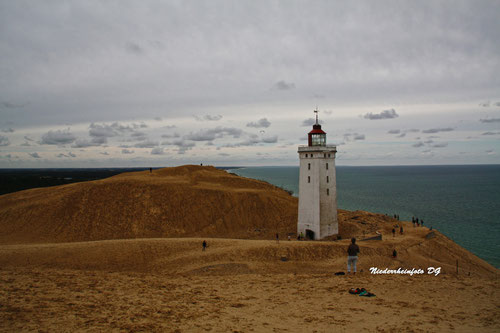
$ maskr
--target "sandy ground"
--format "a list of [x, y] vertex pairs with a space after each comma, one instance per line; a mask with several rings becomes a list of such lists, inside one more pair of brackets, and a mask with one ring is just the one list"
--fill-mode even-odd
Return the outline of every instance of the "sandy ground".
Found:
[[[7, 332], [37, 331], [46, 332], [86, 331], [199, 332], [356, 332], [362, 331], [383, 332], [500, 332], [499, 310], [500, 306], [498, 272], [479, 274], [462, 271], [458, 276], [448, 269], [438, 275], [401, 276], [397, 275], [370, 275], [368, 262], [381, 261], [374, 256], [360, 257], [358, 276], [333, 276], [334, 272], [345, 270], [345, 257], [335, 255], [336, 247], [344, 248], [345, 244], [334, 245], [324, 242], [290, 242], [208, 239], [209, 246], [206, 252], [201, 251], [201, 239], [148, 239], [59, 244], [0, 246], [0, 330]], [[377, 297], [367, 298], [349, 294], [348, 289], [361, 286], [374, 293]], [[313, 261], [299, 259], [298, 253], [317, 258]], [[284, 252], [288, 253], [288, 261], [281, 261]], [[376, 245], [361, 245], [362, 251]]]
[[[499, 270], [475, 256], [440, 233], [380, 214], [338, 210], [340, 240], [318, 241], [272, 241], [276, 232], [283, 238], [296, 233], [297, 199], [269, 184], [232, 175], [209, 167], [185, 166], [145, 172], [123, 174], [103, 180], [41, 189], [33, 189], [0, 196], [0, 332], [76, 332], [80, 331], [101, 332], [345, 332], [500, 332]], [[361, 252], [357, 276], [334, 276], [335, 272], [346, 271], [346, 250], [352, 237], [357, 237]], [[419, 269], [441, 267], [440, 275], [370, 275], [369, 267]], [[348, 289], [357, 287], [366, 289], [377, 296], [369, 298], [349, 294]], [[392, 228], [404, 227], [404, 235], [392, 236]], [[360, 240], [382, 234], [382, 240], [366, 241]], [[207, 236], [208, 250], [201, 250], [202, 239]], [[390, 256], [395, 248], [398, 253], [397, 259]]]

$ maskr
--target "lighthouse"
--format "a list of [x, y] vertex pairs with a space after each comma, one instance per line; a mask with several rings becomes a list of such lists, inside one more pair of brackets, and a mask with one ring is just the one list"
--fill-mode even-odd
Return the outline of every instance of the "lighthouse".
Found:
[[336, 183], [335, 158], [336, 152], [336, 145], [326, 145], [326, 133], [322, 130], [318, 120], [318, 110], [315, 109], [316, 121], [312, 129], [308, 134], [308, 146], [298, 146], [298, 152], [300, 161], [299, 190], [298, 233], [304, 235], [310, 239], [316, 240], [324, 238], [328, 236], [338, 234]]

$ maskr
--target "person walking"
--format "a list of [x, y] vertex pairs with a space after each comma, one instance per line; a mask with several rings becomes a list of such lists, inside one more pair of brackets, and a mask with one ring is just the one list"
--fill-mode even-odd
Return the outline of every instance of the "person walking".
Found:
[[347, 272], [349, 275], [351, 271], [351, 267], [352, 265], [353, 274], [357, 273], [356, 272], [356, 266], [358, 258], [358, 253], [360, 253], [360, 251], [359, 246], [355, 244], [356, 242], [356, 238], [352, 238], [351, 240], [351, 244], [349, 246], [347, 250], [348, 255], [347, 266]]
[[392, 230], [393, 237], [395, 237], [395, 235], [396, 231], [394, 227]]
[[207, 243], [205, 239], [202, 244], [202, 251], [205, 251], [207, 246]]

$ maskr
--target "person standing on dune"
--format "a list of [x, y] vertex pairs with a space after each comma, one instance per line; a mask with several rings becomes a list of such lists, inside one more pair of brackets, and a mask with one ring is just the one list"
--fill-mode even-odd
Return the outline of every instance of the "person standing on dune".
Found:
[[358, 254], [360, 251], [359, 246], [355, 244], [356, 242], [356, 238], [352, 238], [351, 240], [351, 244], [349, 246], [347, 251], [348, 253], [347, 269], [347, 273], [350, 274], [351, 268], [352, 264], [353, 274], [357, 273], [356, 272], [356, 265], [358, 258]]

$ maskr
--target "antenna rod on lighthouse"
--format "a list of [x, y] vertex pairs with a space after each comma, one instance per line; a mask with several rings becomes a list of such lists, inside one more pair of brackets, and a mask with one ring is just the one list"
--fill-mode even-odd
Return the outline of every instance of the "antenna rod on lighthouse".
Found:
[[318, 125], [318, 111], [319, 113], [317, 106], [316, 109], [314, 111], [316, 115], [316, 125]]

